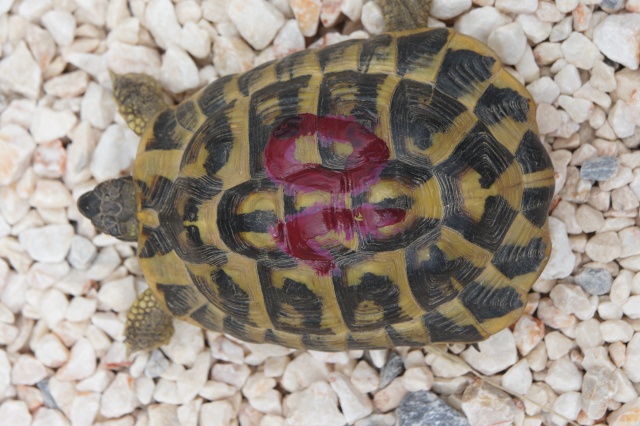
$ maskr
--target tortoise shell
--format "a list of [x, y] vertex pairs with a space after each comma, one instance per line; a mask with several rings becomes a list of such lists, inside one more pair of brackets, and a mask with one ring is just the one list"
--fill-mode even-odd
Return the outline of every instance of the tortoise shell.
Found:
[[555, 189], [552, 164], [537, 135], [535, 105], [525, 88], [502, 67], [494, 52], [477, 40], [442, 28], [385, 34], [365, 40], [351, 40], [318, 50], [307, 50], [260, 66], [243, 74], [222, 77], [176, 107], [160, 113], [143, 134], [133, 169], [140, 227], [138, 260], [152, 290], [173, 316], [207, 329], [221, 331], [243, 340], [319, 350], [421, 346], [429, 342], [478, 342], [513, 323], [522, 313], [528, 292], [547, 262], [551, 249], [546, 215]]

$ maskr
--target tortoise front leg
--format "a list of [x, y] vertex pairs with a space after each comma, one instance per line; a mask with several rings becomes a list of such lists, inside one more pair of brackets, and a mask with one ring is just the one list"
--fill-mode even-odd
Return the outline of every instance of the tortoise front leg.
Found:
[[125, 330], [125, 343], [127, 347], [127, 353], [130, 354], [142, 350], [152, 350], [168, 343], [174, 332], [173, 321], [171, 316], [158, 302], [151, 290], [147, 289], [138, 297], [128, 312]]

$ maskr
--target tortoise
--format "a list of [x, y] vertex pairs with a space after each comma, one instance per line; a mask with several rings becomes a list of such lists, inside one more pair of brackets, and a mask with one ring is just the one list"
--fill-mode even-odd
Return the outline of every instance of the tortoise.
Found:
[[529, 93], [501, 64], [495, 53], [479, 41], [446, 28], [422, 29], [385, 33], [365, 40], [349, 40], [317, 50], [304, 50], [241, 74], [221, 77], [175, 107], [165, 103], [161, 87], [150, 77], [138, 74], [112, 75], [113, 91], [121, 114], [141, 139], [131, 176], [104, 182], [78, 200], [79, 209], [101, 231], [138, 245], [137, 256], [149, 286], [134, 303], [127, 317], [126, 341], [130, 351], [155, 348], [169, 341], [174, 317], [209, 330], [220, 331], [249, 342], [268, 342], [289, 347], [328, 351], [423, 345], [438, 342], [478, 342], [514, 323], [524, 311], [528, 291], [547, 263], [551, 248], [547, 219], [554, 188], [553, 165], [538, 136], [534, 103]]

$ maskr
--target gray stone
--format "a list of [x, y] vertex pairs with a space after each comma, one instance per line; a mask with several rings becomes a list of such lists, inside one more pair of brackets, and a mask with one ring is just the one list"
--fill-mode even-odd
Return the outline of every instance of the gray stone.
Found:
[[594, 181], [603, 181], [611, 178], [617, 173], [619, 164], [617, 157], [600, 157], [594, 159], [585, 161], [580, 170], [580, 176], [582, 179]]
[[575, 276], [575, 282], [585, 291], [590, 294], [597, 295], [601, 295], [606, 294], [610, 291], [613, 280], [610, 272], [604, 269], [594, 269], [588, 268], [583, 270]]
[[609, 13], [614, 13], [619, 11], [624, 8], [624, 5], [625, 1], [623, 0], [602, 0], [602, 2], [600, 5], [601, 9]]
[[463, 415], [452, 408], [439, 398], [434, 393], [427, 391], [419, 391], [406, 394], [403, 398], [396, 412], [398, 422], [398, 426], [420, 426], [424, 425], [435, 426], [469, 426], [469, 423]]
[[404, 364], [402, 359], [398, 353], [393, 352], [390, 357], [386, 364], [382, 367], [380, 374], [380, 389], [384, 388], [392, 382], [397, 376], [401, 374], [404, 369]]

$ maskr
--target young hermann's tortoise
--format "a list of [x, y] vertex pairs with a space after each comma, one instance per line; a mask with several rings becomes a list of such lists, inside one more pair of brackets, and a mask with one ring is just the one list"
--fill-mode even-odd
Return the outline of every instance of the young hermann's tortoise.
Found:
[[318, 50], [305, 50], [242, 74], [222, 77], [174, 108], [164, 103], [160, 87], [146, 75], [113, 76], [114, 94], [124, 119], [142, 137], [131, 177], [104, 182], [80, 198], [79, 207], [98, 229], [127, 241], [138, 241], [138, 257], [149, 287], [134, 304], [128, 316], [126, 337], [130, 352], [166, 344], [173, 331], [172, 316], [211, 330], [224, 332], [243, 340], [325, 351], [398, 346], [422, 346], [430, 342], [477, 342], [510, 325], [522, 314], [529, 289], [544, 268], [551, 250], [546, 217], [555, 186], [551, 162], [537, 135], [535, 107], [530, 95], [501, 65], [495, 54], [479, 41], [444, 28], [389, 33], [364, 40], [350, 40]]

